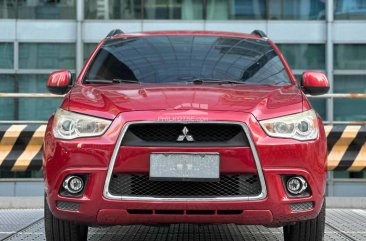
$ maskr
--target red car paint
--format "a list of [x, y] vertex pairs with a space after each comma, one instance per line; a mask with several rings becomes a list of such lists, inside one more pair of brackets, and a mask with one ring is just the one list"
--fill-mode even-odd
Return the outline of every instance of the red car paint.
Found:
[[58, 71], [53, 73], [55, 74], [51, 75], [47, 82], [47, 85], [50, 86], [54, 85], [55, 86], [59, 86], [68, 85], [69, 82], [71, 78], [71, 76], [69, 75], [67, 70], [62, 70]]
[[[145, 84], [141, 85], [125, 84], [116, 86], [107, 84], [85, 85], [82, 80], [92, 60], [105, 40], [103, 40], [94, 51], [81, 72], [75, 85], [65, 98], [61, 108], [71, 111], [112, 120], [112, 124], [102, 136], [69, 140], [56, 139], [53, 134], [53, 116], [49, 120], [45, 136], [44, 153], [44, 166], [45, 188], [50, 209], [55, 216], [62, 219], [73, 220], [92, 225], [109, 224], [158, 223], [220, 223], [259, 224], [271, 226], [277, 226], [293, 222], [315, 218], [319, 212], [324, 200], [326, 176], [326, 139], [322, 121], [318, 116], [319, 134], [315, 140], [307, 141], [269, 137], [257, 121], [307, 111], [312, 107], [303, 93], [297, 85], [294, 77], [282, 55], [274, 44], [270, 42], [281, 59], [293, 84], [285, 86], [235, 85], [229, 84], [187, 85], [176, 83], [154, 85]], [[150, 201], [114, 200], [106, 198], [103, 193], [109, 163], [118, 138], [126, 123], [141, 121], [156, 121], [161, 117], [188, 116], [193, 119], [199, 120], [204, 117], [205, 121], [243, 122], [247, 125], [259, 157], [265, 180], [267, 192], [266, 197], [260, 200], [234, 201]], [[143, 147], [129, 147], [119, 147], [114, 170], [127, 172], [149, 173], [149, 154], [153, 152], [220, 152], [222, 163], [220, 173], [257, 172], [250, 147], [197, 147], [193, 148]], [[286, 174], [301, 175], [306, 178], [311, 188], [311, 196], [294, 198], [287, 195], [281, 176]], [[59, 190], [65, 176], [75, 174], [90, 174], [82, 197], [68, 197], [60, 195]], [[259, 39], [256, 35], [216, 32], [160, 32], [120, 35], [112, 38], [123, 38], [145, 36], [176, 35], [221, 36]], [[56, 201], [69, 201], [81, 203], [79, 211], [67, 211], [56, 207]], [[292, 212], [289, 204], [312, 201], [315, 207], [307, 211]], [[215, 210], [213, 215], [189, 215], [187, 210]], [[174, 215], [156, 213], [156, 210], [184, 210], [184, 214]], [[132, 214], [127, 211], [133, 209], [152, 210], [152, 214]], [[240, 214], [220, 214], [219, 210], [245, 210]], [[208, 103], [204, 107], [198, 103]]]
[[[269, 86], [247, 85], [232, 86], [231, 84], [225, 85], [214, 84], [206, 85], [183, 85], [178, 83], [176, 84], [167, 84], [163, 85], [147, 84], [142, 85], [126, 84], [121, 88], [109, 85], [103, 85], [93, 86], [80, 84], [74, 87], [70, 95], [70, 99], [69, 110], [72, 111], [105, 118], [110, 119], [114, 119], [120, 112], [152, 110], [158, 111], [165, 110], [183, 110], [188, 111], [192, 110], [203, 111], [228, 111], [251, 113], [259, 120], [267, 119], [283, 115], [286, 115], [302, 111], [303, 99], [302, 93], [298, 87], [294, 85], [284, 86]], [[205, 103], [208, 107], [202, 106], [198, 103]]]

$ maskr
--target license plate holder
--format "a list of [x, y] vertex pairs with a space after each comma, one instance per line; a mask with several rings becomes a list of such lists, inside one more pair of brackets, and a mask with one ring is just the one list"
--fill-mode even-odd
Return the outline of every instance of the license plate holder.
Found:
[[220, 178], [220, 155], [217, 153], [150, 153], [150, 172], [149, 174], [150, 180], [163, 181], [218, 181]]

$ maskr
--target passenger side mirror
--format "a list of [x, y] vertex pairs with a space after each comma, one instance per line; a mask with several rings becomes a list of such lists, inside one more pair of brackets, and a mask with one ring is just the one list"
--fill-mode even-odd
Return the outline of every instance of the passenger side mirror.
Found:
[[307, 71], [303, 73], [301, 83], [301, 87], [303, 90], [305, 94], [315, 95], [319, 95], [326, 94], [329, 90], [330, 86], [327, 78], [324, 73], [319, 72]]
[[66, 70], [61, 70], [51, 73], [50, 75], [47, 82], [47, 88], [50, 93], [58, 95], [62, 95], [67, 93], [71, 88], [73, 84], [73, 77], [70, 71]]

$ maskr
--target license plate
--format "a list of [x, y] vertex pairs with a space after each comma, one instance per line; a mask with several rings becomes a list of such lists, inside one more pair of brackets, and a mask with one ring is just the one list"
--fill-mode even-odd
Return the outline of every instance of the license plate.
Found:
[[204, 181], [214, 181], [219, 179], [220, 171], [220, 158], [219, 154], [215, 153], [197, 153], [192, 154], [172, 153], [152, 153], [150, 156], [150, 179], [155, 180], [199, 181], [199, 180]]

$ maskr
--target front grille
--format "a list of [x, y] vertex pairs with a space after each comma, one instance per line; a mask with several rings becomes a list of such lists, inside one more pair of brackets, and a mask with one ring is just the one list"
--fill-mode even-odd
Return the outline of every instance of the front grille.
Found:
[[[241, 125], [236, 124], [216, 123], [190, 123], [186, 124], [182, 123], [137, 123], [129, 126], [122, 142], [122, 146], [184, 146], [182, 147], [191, 146], [248, 146], [248, 141]], [[193, 140], [189, 141], [188, 137], [178, 142], [178, 136], [185, 137], [191, 136]], [[186, 128], [187, 132], [183, 135], [183, 129]]]
[[165, 198], [204, 198], [227, 197], [232, 197], [255, 196], [261, 194], [261, 187], [259, 179], [257, 175], [249, 174], [245, 175], [243, 174], [221, 175], [220, 180], [216, 182], [193, 182], [171, 181], [155, 181], [149, 180], [149, 176], [144, 174], [114, 174], [110, 180], [109, 191], [112, 195], [121, 196], [146, 197]]

